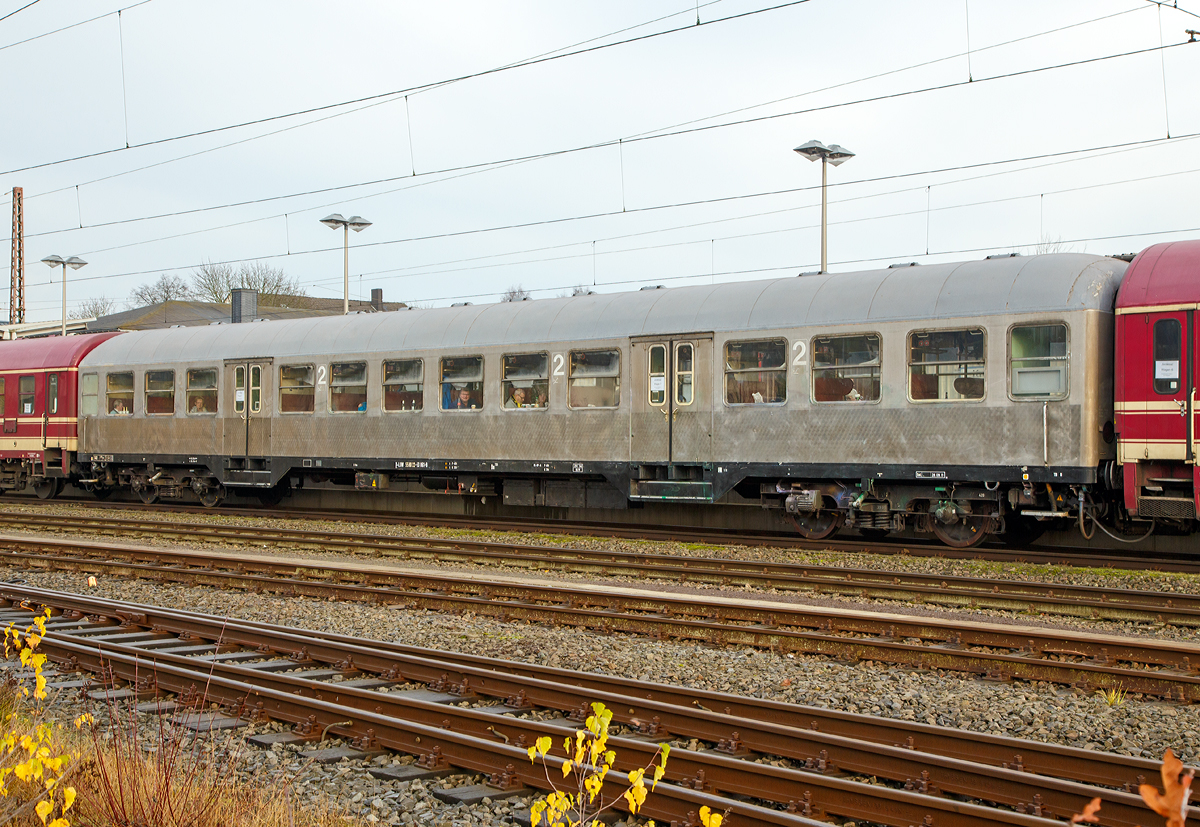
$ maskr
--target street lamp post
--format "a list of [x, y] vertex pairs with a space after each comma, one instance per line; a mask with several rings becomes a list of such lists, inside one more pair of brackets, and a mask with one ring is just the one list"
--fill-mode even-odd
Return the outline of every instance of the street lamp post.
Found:
[[854, 153], [836, 144], [826, 146], [814, 139], [794, 149], [794, 151], [811, 161], [822, 160], [821, 209], [821, 273], [827, 272], [827, 164], [838, 166], [850, 158], [854, 157]]
[[88, 263], [75, 255], [65, 259], [57, 255], [51, 255], [40, 260], [51, 267], [62, 266], [62, 320], [61, 335], [65, 337], [67, 316], [66, 303], [66, 271], [67, 267], [76, 270], [84, 266]]
[[333, 214], [321, 220], [321, 223], [332, 229], [336, 229], [340, 227], [344, 229], [344, 306], [343, 311], [347, 315], [349, 311], [349, 278], [348, 255], [348, 235], [350, 228], [359, 233], [373, 223], [355, 215], [348, 219], [339, 214]]

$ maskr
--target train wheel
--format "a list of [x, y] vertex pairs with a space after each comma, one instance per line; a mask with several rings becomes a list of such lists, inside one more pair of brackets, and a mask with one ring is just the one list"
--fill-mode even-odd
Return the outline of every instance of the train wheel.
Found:
[[286, 492], [285, 483], [282, 482], [273, 487], [256, 492], [256, 496], [264, 507], [272, 508], [278, 505], [283, 499]]
[[152, 484], [147, 484], [140, 487], [134, 487], [139, 498], [143, 503], [148, 505], [153, 504], [158, 501], [158, 495], [157, 488]]
[[224, 487], [220, 485], [210, 486], [198, 481], [193, 481], [193, 489], [202, 505], [208, 508], [214, 508], [223, 501], [225, 493]]
[[112, 487], [96, 487], [91, 490], [92, 495], [99, 500], [106, 500], [111, 496], [115, 489]]
[[936, 537], [949, 547], [961, 549], [971, 548], [978, 545], [991, 535], [990, 529], [991, 519], [987, 517], [968, 517], [959, 517], [956, 522], [949, 524], [942, 523], [936, 519], [931, 520], [931, 528]]
[[1005, 518], [1005, 531], [1003, 537], [1004, 543], [1012, 548], [1031, 544], [1041, 537], [1050, 527], [1050, 520], [1044, 520], [1040, 521], [1036, 519], [1017, 515], [1013, 515]]
[[33, 486], [34, 491], [38, 498], [44, 500], [55, 499], [61, 490], [62, 482], [59, 478], [51, 478], [47, 477], [35, 482]]
[[799, 514], [788, 514], [796, 529], [806, 540], [823, 540], [833, 535], [841, 526], [843, 517], [841, 513], [836, 511], [818, 511], [813, 513]]

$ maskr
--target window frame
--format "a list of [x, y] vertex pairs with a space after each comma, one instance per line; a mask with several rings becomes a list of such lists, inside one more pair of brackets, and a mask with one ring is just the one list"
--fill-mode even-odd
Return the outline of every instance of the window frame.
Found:
[[[650, 406], [657, 407], [664, 407], [667, 403], [669, 390], [667, 386], [668, 364], [668, 343], [653, 343], [647, 349], [647, 374], [648, 378], [647, 393], [647, 401]], [[656, 372], [653, 368], [654, 351], [662, 350], [662, 370]], [[653, 390], [653, 379], [660, 376], [663, 381], [663, 390], [659, 391]], [[661, 398], [657, 403], [654, 399], [655, 392], [661, 394]]]
[[[185, 415], [190, 416], [216, 416], [219, 409], [219, 398], [220, 370], [214, 367], [202, 367], [185, 369], [185, 399], [190, 403], [192, 393], [212, 394], [214, 403], [211, 409], [193, 413], [190, 404], [186, 405]], [[213, 376], [213, 387], [197, 388], [192, 387], [192, 373], [211, 372]]]
[[[1151, 354], [1150, 367], [1151, 389], [1158, 396], [1166, 396], [1173, 397], [1177, 396], [1187, 387], [1184, 378], [1187, 362], [1185, 357], [1189, 346], [1187, 340], [1186, 327], [1181, 320], [1173, 316], [1165, 316], [1155, 320], [1151, 326], [1151, 335], [1150, 350]], [[1162, 323], [1173, 323], [1178, 333], [1177, 359], [1173, 360], [1178, 363], [1178, 376], [1175, 380], [1177, 387], [1173, 389], [1159, 390], [1159, 382], [1168, 380], [1161, 380], [1156, 377], [1158, 361], [1167, 361], [1158, 359], [1158, 340], [1157, 331]]]
[[[1060, 319], [1015, 322], [1006, 330], [1006, 353], [1005, 351], [1008, 397], [1015, 402], [1033, 402], [1058, 401], [1069, 398], [1071, 389], [1070, 377], [1071, 355], [1071, 326], [1064, 320]], [[1053, 362], [1059, 360], [1064, 364], [1065, 390], [1059, 395], [1016, 395], [1013, 390], [1013, 369], [1012, 338], [1014, 329], [1028, 327], [1050, 327], [1061, 326], [1065, 328], [1065, 355], [1061, 357], [1022, 357], [1017, 361], [1025, 361], [1035, 359], [1048, 359]]]
[[[176, 370], [172, 369], [143, 370], [143, 409], [146, 416], [163, 417], [176, 415], [176, 395], [177, 391]], [[151, 390], [149, 386], [151, 374], [170, 374], [171, 388], [169, 392], [165, 390]], [[152, 395], [156, 398], [167, 398], [168, 394], [171, 401], [171, 410], [167, 412], [151, 412], [149, 401]]]
[[[814, 405], [840, 405], [861, 406], [865, 404], [880, 404], [883, 396], [883, 375], [884, 339], [883, 332], [876, 329], [833, 334], [815, 335], [808, 340], [809, 363], [808, 394], [810, 403]], [[815, 387], [818, 374], [827, 371], [836, 370], [841, 367], [858, 367], [850, 365], [823, 367], [817, 367], [816, 348], [817, 341], [870, 336], [874, 336], [878, 343], [878, 357], [877, 361], [879, 386], [879, 396], [873, 399], [847, 400], [817, 400]], [[863, 362], [861, 366], [873, 366]], [[906, 337], [906, 341], [912, 341]]]
[[[621, 385], [622, 373], [621, 363], [622, 359], [622, 352], [619, 346], [608, 348], [578, 349], [568, 350], [567, 359], [567, 406], [569, 410], [580, 411], [608, 411], [617, 410], [621, 407], [622, 395], [622, 389]], [[572, 383], [574, 379], [573, 370], [575, 363], [573, 357], [577, 354], [587, 354], [590, 353], [613, 353], [617, 354], [616, 387], [616, 404], [611, 406], [586, 406], [576, 407], [571, 405], [571, 395]], [[580, 378], [613, 378], [609, 376], [578, 377]]]
[[[18, 387], [18, 417], [32, 416], [36, 416], [37, 388], [36, 375], [27, 374], [19, 376]], [[30, 406], [30, 410], [27, 414], [24, 410], [26, 397], [31, 400]], [[30, 386], [30, 390], [26, 390], [22, 387], [25, 383], [25, 380], [29, 380]]]
[[[80, 405], [79, 416], [97, 416], [99, 409], [99, 374], [95, 372], [79, 374], [80, 392]], [[0, 415], [3, 410], [3, 381], [0, 377]], [[87, 386], [89, 378], [95, 385], [95, 390], [89, 394]], [[90, 413], [86, 410], [88, 406], [87, 401], [90, 397], [93, 409]]]
[[[315, 363], [293, 363], [291, 364], [280, 364], [279, 369], [278, 409], [279, 415], [314, 415], [317, 384], [317, 372]], [[285, 394], [285, 390], [289, 390], [295, 387], [304, 387], [306, 386], [284, 386], [283, 371], [290, 368], [306, 368], [311, 372], [312, 384], [307, 387], [311, 389], [312, 408], [307, 410], [298, 410], [284, 411], [283, 406], [284, 396], [295, 396], [299, 394]]]
[[[111, 371], [105, 373], [105, 388], [104, 395], [106, 416], [128, 417], [134, 415], [134, 407], [136, 398], [135, 383], [135, 375], [133, 371]], [[127, 394], [129, 406], [128, 410], [122, 413], [113, 411], [110, 398], [114, 393], [111, 388], [110, 379], [116, 376], [129, 376], [129, 390], [118, 390], [114, 392], [123, 399]]]
[[47, 407], [46, 416], [53, 416], [58, 414], [59, 400], [59, 396], [60, 374], [56, 372], [46, 374], [46, 389]]
[[[486, 398], [486, 359], [482, 353], [438, 357], [439, 379], [438, 385], [439, 403], [439, 410], [444, 412], [477, 413], [483, 411]], [[446, 400], [444, 388], [446, 384], [454, 385], [453, 381], [447, 382], [445, 375], [445, 363], [447, 359], [451, 360], [464, 359], [479, 359], [479, 380], [469, 380], [466, 384], [479, 384], [479, 397], [478, 404], [472, 407], [464, 409], [445, 405]], [[453, 391], [449, 402], [453, 403]]]
[[[988, 366], [988, 329], [982, 325], [977, 327], [918, 328], [909, 330], [905, 336], [906, 365], [905, 370], [905, 384], [907, 401], [914, 404], [951, 404], [980, 403], [986, 401], [988, 392], [987, 370]], [[983, 394], [973, 398], [947, 399], [938, 398], [930, 399], [915, 399], [912, 395], [912, 369], [914, 365], [924, 365], [977, 364], [973, 362], [936, 362], [916, 363], [912, 362], [912, 337], [922, 334], [955, 333], [968, 333], [977, 331], [981, 334], [983, 342], [983, 357], [979, 363], [982, 367], [984, 385]]]
[[[714, 353], [722, 359], [720, 399], [725, 407], [736, 408], [778, 407], [787, 405], [790, 398], [790, 384], [788, 380], [790, 369], [790, 352], [791, 342], [785, 336], [751, 339], [726, 339], [719, 349], [714, 347]], [[764, 372], [782, 372], [784, 376], [783, 400], [778, 402], [729, 402], [728, 376], [741, 373]], [[779, 368], [746, 368], [730, 369], [728, 347], [737, 345], [758, 343], [760, 342], [783, 343], [783, 365]]]
[[[421, 413], [423, 409], [425, 388], [424, 381], [424, 359], [419, 357], [400, 359], [385, 359], [381, 361], [381, 398], [380, 403], [383, 413]], [[413, 408], [401, 408], [391, 409], [387, 407], [388, 385], [403, 386], [409, 384], [417, 384], [419, 388], [416, 392], [420, 401], [420, 406]], [[420, 367], [420, 379], [417, 383], [405, 382], [387, 382], [388, 365], [400, 362], [416, 362]]]
[[[342, 362], [330, 362], [327, 367], [328, 373], [328, 412], [332, 414], [365, 414], [367, 410], [367, 403], [369, 392], [370, 363], [366, 360], [355, 360]], [[363, 401], [360, 408], [356, 407], [354, 410], [334, 409], [334, 387], [341, 388], [362, 388]], [[334, 378], [334, 367], [361, 366], [363, 371], [363, 384], [345, 382], [336, 384]]]
[[[527, 352], [502, 354], [501, 361], [501, 411], [545, 411], [549, 410], [550, 364], [551, 355], [549, 351], [533, 351]], [[506, 386], [511, 385], [512, 381], [507, 378], [508, 366], [506, 362], [509, 358], [522, 356], [544, 356], [545, 368], [544, 376], [528, 380], [520, 380], [531, 382], [531, 390], [539, 383], [544, 384], [546, 393], [547, 402], [545, 406], [538, 406], [528, 403], [520, 407], [508, 407], [507, 403], [512, 394], [510, 389], [506, 394]]]
[[[674, 397], [673, 408], [689, 407], [695, 403], [697, 393], [696, 378], [696, 364], [697, 356], [695, 343], [690, 341], [675, 342], [673, 353], [672, 372], [675, 380], [673, 389]], [[685, 347], [691, 349], [691, 368], [686, 371], [679, 370], [679, 351]], [[680, 380], [685, 373], [689, 378], [689, 385], [691, 389], [691, 398], [687, 401], [682, 401], [679, 396], [683, 386]]]

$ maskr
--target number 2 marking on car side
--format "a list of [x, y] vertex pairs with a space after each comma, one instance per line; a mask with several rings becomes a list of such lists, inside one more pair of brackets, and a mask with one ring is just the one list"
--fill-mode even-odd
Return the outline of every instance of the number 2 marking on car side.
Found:
[[794, 343], [792, 348], [795, 352], [795, 356], [793, 360], [793, 368], [798, 370], [806, 365], [805, 354], [806, 356], [806, 343], [802, 340]]
[[317, 385], [322, 385], [326, 384], [326, 365], [319, 365], [317, 368]]
[[554, 378], [563, 377], [565, 374], [564, 368], [565, 364], [565, 360], [564, 355], [560, 353], [555, 353], [552, 358], [552, 375]]

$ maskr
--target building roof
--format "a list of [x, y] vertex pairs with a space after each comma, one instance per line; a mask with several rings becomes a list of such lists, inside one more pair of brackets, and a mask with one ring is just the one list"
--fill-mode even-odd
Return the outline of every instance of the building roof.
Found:
[[[87, 324], [88, 332], [119, 330], [141, 330], [179, 326], [204, 326], [219, 322], [230, 322], [231, 305], [196, 301], [174, 300], [103, 316]], [[255, 317], [270, 319], [283, 319], [330, 315], [332, 311], [321, 309], [305, 309], [259, 306]], [[342, 309], [339, 302], [338, 313]]]
[[1129, 267], [1117, 298], [1117, 309], [1163, 306], [1168, 305], [1200, 305], [1200, 240], [1188, 240], [1153, 245], [1136, 256]]
[[215, 361], [234, 358], [351, 356], [382, 351], [435, 348], [450, 350], [508, 344], [521, 346], [703, 331], [748, 331], [820, 325], [868, 324], [897, 320], [926, 321], [1031, 312], [1058, 313], [1082, 309], [1112, 310], [1114, 295], [1127, 264], [1116, 259], [1072, 253], [733, 283], [583, 296], [543, 300], [203, 327], [186, 330], [156, 330], [123, 335], [95, 350], [85, 362], [93, 366], [149, 363]]
[[[305, 296], [280, 296], [274, 297], [282, 302], [283, 306], [293, 308], [331, 311], [341, 313], [343, 309], [344, 300], [340, 298], [325, 298]], [[391, 312], [405, 309], [409, 306], [403, 302], [382, 302], [378, 308], [371, 301], [351, 299], [348, 306], [351, 311], [378, 312]]]
[[117, 335], [116, 333], [105, 333], [16, 339], [0, 341], [0, 370], [38, 369], [72, 367], [77, 366], [85, 355], [101, 343]]

